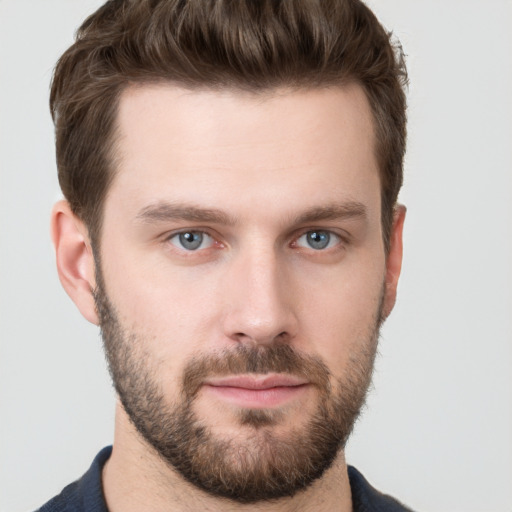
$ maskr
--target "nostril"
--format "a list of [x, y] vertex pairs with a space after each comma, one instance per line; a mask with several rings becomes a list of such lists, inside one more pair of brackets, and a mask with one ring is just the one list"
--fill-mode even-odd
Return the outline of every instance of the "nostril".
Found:
[[255, 334], [252, 336], [245, 332], [237, 332], [232, 335], [232, 339], [245, 344], [255, 344], [253, 345], [276, 343], [286, 343], [291, 337], [289, 331], [283, 331], [276, 335], [261, 335]]

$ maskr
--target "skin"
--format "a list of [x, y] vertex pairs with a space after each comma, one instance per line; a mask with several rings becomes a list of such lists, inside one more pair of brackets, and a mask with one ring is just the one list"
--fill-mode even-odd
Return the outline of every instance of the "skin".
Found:
[[[384, 251], [380, 213], [380, 185], [371, 112], [363, 91], [359, 86], [301, 91], [280, 90], [258, 95], [236, 91], [186, 90], [170, 85], [146, 85], [127, 89], [121, 99], [119, 113], [118, 171], [106, 198], [100, 249], [105, 288], [123, 323], [131, 332], [144, 333], [144, 350], [154, 365], [154, 372], [172, 405], [185, 364], [196, 355], [212, 354], [242, 344], [264, 345], [283, 340], [299, 351], [319, 358], [329, 367], [333, 381], [344, 376], [350, 356], [368, 347], [361, 346], [376, 318], [384, 284], [383, 317], [387, 316], [394, 305], [402, 255], [403, 206], [396, 210], [389, 254]], [[217, 499], [191, 486], [163, 462], [134, 429], [122, 407], [118, 403], [113, 454], [104, 468], [103, 485], [110, 511], [133, 510], [351, 510], [350, 490], [343, 451], [323, 477], [298, 495], [271, 503], [240, 505]], [[87, 320], [99, 324], [91, 289], [95, 286], [95, 264], [86, 228], [63, 201], [55, 206], [52, 217], [52, 231], [61, 283]], [[274, 430], [278, 436], [305, 423], [315, 409], [317, 396], [314, 387], [308, 386], [273, 404], [264, 402], [248, 405], [203, 386], [194, 407], [197, 415], [220, 437], [238, 438], [242, 444], [251, 432], [236, 420], [239, 407], [272, 407], [282, 415]], [[184, 229], [207, 233], [204, 244], [196, 252], [183, 249], [176, 234]], [[332, 233], [329, 247], [319, 251], [308, 246], [306, 234], [316, 229]], [[191, 208], [215, 210], [217, 217], [190, 218]]]

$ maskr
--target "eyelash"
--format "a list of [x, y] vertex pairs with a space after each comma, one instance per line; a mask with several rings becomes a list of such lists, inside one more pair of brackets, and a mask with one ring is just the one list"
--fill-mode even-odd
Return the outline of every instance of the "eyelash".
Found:
[[[192, 254], [199, 251], [208, 249], [212, 246], [216, 245], [222, 248], [223, 244], [217, 241], [215, 237], [211, 235], [208, 231], [199, 229], [190, 229], [173, 233], [165, 238], [165, 242], [166, 242], [176, 247], [176, 249], [186, 253], [190, 253]], [[188, 234], [198, 234], [203, 237], [205, 236], [211, 239], [211, 243], [208, 247], [201, 249], [201, 245], [203, 244], [204, 240], [202, 240], [200, 244], [197, 248], [188, 250], [183, 247], [181, 248], [174, 244], [173, 241], [174, 239], [179, 240], [181, 236], [187, 235]]]
[[[294, 247], [302, 247], [306, 249], [310, 249], [316, 252], [325, 252], [331, 249], [335, 249], [343, 240], [341, 236], [332, 231], [324, 229], [316, 229], [306, 231], [294, 240], [291, 245]], [[309, 247], [302, 246], [298, 243], [302, 238], [306, 238]], [[320, 246], [325, 242], [326, 246], [314, 248], [312, 244], [318, 243]], [[320, 241], [312, 239], [315, 236], [324, 239]]]
[[[300, 250], [303, 249], [317, 254], [326, 253], [331, 253], [344, 247], [349, 244], [348, 236], [344, 236], [332, 230], [319, 228], [310, 228], [299, 232], [293, 239], [289, 246]], [[182, 254], [186, 254], [192, 256], [212, 248], [223, 248], [224, 244], [208, 231], [203, 229], [188, 229], [175, 232], [166, 237], [164, 241], [172, 246]], [[172, 240], [179, 240], [179, 236], [188, 234], [197, 234], [211, 238], [211, 243], [206, 248], [200, 248], [204, 241], [203, 239], [196, 249], [190, 249], [179, 247]], [[328, 236], [327, 246], [315, 249], [314, 247], [306, 247], [299, 245], [299, 240], [304, 237], [317, 233]], [[333, 238], [335, 239], [335, 243], [329, 247]]]

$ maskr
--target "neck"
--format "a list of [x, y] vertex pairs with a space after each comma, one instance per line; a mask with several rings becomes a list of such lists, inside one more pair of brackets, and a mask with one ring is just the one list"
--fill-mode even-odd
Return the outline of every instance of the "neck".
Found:
[[116, 412], [116, 424], [113, 451], [103, 470], [103, 488], [109, 512], [160, 512], [164, 511], [187, 512], [202, 510], [206, 512], [256, 511], [275, 512], [303, 511], [308, 512], [329, 510], [343, 512], [352, 512], [350, 487], [344, 455], [341, 450], [332, 466], [325, 472], [323, 476], [306, 489], [293, 496], [269, 502], [242, 504], [225, 499], [212, 496], [194, 486], [185, 480], [159, 456], [155, 450], [142, 439], [129, 420], [123, 408], [118, 404]]

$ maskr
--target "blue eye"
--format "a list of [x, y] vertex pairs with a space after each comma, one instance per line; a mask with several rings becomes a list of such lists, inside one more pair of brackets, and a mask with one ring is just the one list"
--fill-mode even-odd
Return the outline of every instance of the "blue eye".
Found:
[[315, 230], [313, 231], [309, 231], [297, 239], [297, 245], [314, 249], [315, 250], [323, 250], [332, 247], [338, 243], [340, 239], [339, 236], [331, 232], [323, 230]]
[[187, 251], [195, 251], [199, 249], [204, 249], [210, 247], [214, 241], [212, 237], [205, 233], [200, 231], [183, 231], [185, 232], [178, 233], [172, 236], [169, 240], [171, 244], [180, 249], [183, 249]]

